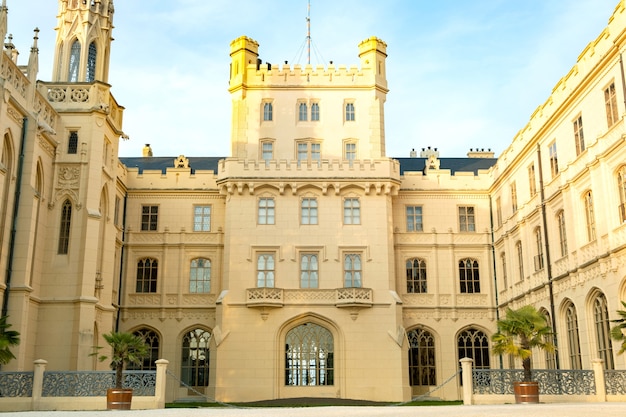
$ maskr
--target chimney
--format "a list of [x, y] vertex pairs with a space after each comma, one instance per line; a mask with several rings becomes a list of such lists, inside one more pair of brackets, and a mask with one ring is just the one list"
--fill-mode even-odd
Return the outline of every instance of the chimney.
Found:
[[150, 148], [150, 144], [145, 144], [142, 154], [143, 154], [143, 157], [151, 157], [153, 156], [153, 152], [151, 146]]
[[417, 153], [414, 148], [410, 151], [410, 158], [415, 158], [417, 157]]
[[484, 148], [470, 148], [470, 150], [467, 154], [468, 159], [469, 158], [493, 158], [495, 157], [495, 153], [489, 147], [486, 151]]

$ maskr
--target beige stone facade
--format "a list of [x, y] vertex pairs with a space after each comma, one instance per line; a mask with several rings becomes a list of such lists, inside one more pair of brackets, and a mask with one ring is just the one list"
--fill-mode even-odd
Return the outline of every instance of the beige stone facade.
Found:
[[35, 358], [47, 359], [49, 370], [105, 369], [89, 355], [103, 333], [115, 329], [141, 333], [154, 349], [152, 359], [168, 358], [173, 376], [167, 382], [167, 402], [202, 395], [221, 401], [247, 401], [294, 397], [333, 397], [400, 402], [440, 387], [432, 396], [448, 399], [460, 398], [459, 358], [470, 355], [482, 367], [515, 366], [489, 354], [489, 338], [503, 309], [531, 303], [543, 309], [557, 328], [558, 357], [535, 356], [535, 367], [590, 368], [592, 358], [601, 357], [608, 368], [625, 369], [626, 363], [606, 337], [608, 322], [626, 299], [626, 165], [624, 87], [621, 54], [625, 46], [626, 12], [620, 1], [605, 31], [584, 50], [575, 66], [497, 160], [490, 152], [471, 151], [466, 158], [446, 158], [430, 147], [407, 158], [390, 158], [385, 153], [386, 44], [373, 36], [358, 45], [359, 66], [316, 67], [261, 64], [258, 42], [243, 36], [231, 42], [230, 90], [232, 101], [231, 156], [155, 156], [147, 144], [142, 157], [117, 157], [124, 109], [113, 99], [107, 80], [113, 10], [112, 1], [80, 2], [61, 0], [53, 82], [37, 82], [37, 40], [27, 66], [18, 66], [9, 47], [1, 57], [4, 99], [0, 104], [0, 126], [4, 135], [0, 171], [0, 266], [3, 309], [23, 340], [7, 369], [30, 369]]

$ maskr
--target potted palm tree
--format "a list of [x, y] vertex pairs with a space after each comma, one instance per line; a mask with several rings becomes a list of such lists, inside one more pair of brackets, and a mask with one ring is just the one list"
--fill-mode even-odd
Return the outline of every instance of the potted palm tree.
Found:
[[626, 330], [626, 302], [621, 301], [622, 305], [624, 306], [625, 310], [617, 310], [618, 315], [622, 318], [611, 321], [617, 323], [611, 330], [611, 338], [616, 341], [621, 342], [621, 346], [618, 354], [626, 353], [626, 336], [623, 331]]
[[0, 319], [0, 365], [7, 364], [11, 360], [15, 358], [14, 354], [10, 351], [10, 347], [19, 345], [20, 340], [19, 336], [20, 336], [19, 332], [12, 330], [8, 330], [12, 325], [7, 323], [8, 316], [2, 316]]
[[492, 350], [495, 354], [508, 354], [521, 359], [524, 372], [523, 380], [514, 382], [514, 390], [516, 403], [537, 403], [539, 398], [539, 388], [538, 381], [532, 381], [531, 364], [532, 348], [537, 348], [549, 351], [554, 351], [555, 347], [551, 341], [552, 335], [552, 330], [545, 318], [534, 306], [528, 305], [515, 310], [507, 309], [505, 318], [498, 320], [498, 332], [492, 336], [493, 345]]
[[[111, 361], [110, 367], [115, 371], [115, 387], [107, 390], [107, 409], [130, 409], [132, 398], [132, 388], [123, 388], [123, 371], [126, 366], [130, 364], [140, 364], [143, 359], [149, 356], [149, 347], [142, 337], [126, 332], [112, 332], [103, 335], [103, 337], [112, 350], [110, 358]], [[110, 359], [105, 355], [97, 357], [101, 361]], [[97, 347], [94, 353], [96, 355], [100, 347]]]

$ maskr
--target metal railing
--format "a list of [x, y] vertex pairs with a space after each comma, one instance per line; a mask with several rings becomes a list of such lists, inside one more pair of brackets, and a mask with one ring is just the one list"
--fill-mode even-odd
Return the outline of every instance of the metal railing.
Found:
[[31, 372], [0, 372], [0, 397], [31, 397], [32, 395], [34, 372], [30, 371]]
[[[115, 375], [114, 371], [68, 371], [62, 372], [52, 371], [48, 371], [44, 373], [42, 397], [78, 397], [105, 396], [108, 389], [114, 387]], [[125, 371], [123, 386], [126, 388], [132, 388], [134, 396], [155, 396], [156, 375], [156, 371]]]
[[[594, 372], [590, 370], [532, 370], [532, 380], [539, 382], [540, 392], [547, 395], [595, 395], [596, 393]], [[513, 394], [513, 382], [523, 380], [523, 370], [474, 369], [472, 372], [473, 382], [473, 390], [474, 394]]]

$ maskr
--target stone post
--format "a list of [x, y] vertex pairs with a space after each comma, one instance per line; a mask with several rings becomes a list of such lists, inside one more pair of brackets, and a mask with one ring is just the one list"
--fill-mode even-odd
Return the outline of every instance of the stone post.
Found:
[[169, 361], [164, 359], [160, 359], [155, 362], [157, 367], [156, 374], [155, 393], [156, 407], [161, 409], [165, 407], [166, 383], [166, 374], [167, 368]]
[[48, 362], [42, 359], [34, 360], [33, 386], [32, 387], [32, 410], [36, 411], [41, 410], [41, 400], [43, 388], [43, 382], [45, 369]]
[[595, 384], [596, 392], [596, 402], [606, 402], [606, 387], [605, 380], [604, 369], [603, 365], [604, 363], [603, 359], [596, 358], [592, 360], [592, 369], [594, 373]]
[[473, 388], [472, 369], [473, 359], [469, 358], [462, 358], [460, 360], [462, 372], [463, 396], [463, 405], [472, 405], [473, 401]]

